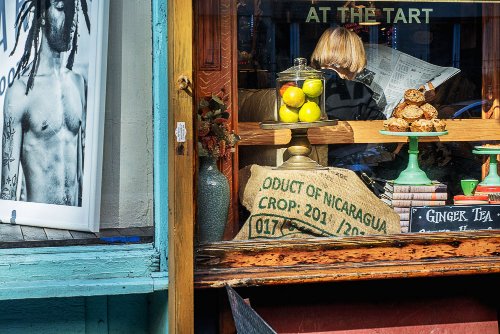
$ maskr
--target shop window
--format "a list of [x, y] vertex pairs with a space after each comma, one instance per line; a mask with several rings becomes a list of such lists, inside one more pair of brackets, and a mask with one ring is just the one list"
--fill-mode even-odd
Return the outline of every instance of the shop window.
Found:
[[[195, 227], [195, 287], [244, 286], [266, 284], [286, 284], [407, 277], [439, 276], [498, 272], [498, 225], [482, 232], [469, 224], [456, 224], [423, 233], [404, 233], [402, 221], [408, 219], [408, 206], [405, 219], [381, 198], [385, 182], [394, 180], [415, 157], [428, 178], [446, 186], [444, 195], [428, 194], [441, 202], [436, 206], [427, 205], [429, 221], [469, 219], [458, 210], [439, 215], [435, 209], [455, 205], [455, 196], [462, 194], [461, 179], [485, 180], [494, 159], [487, 160], [476, 147], [495, 147], [500, 139], [499, 122], [499, 63], [500, 47], [498, 43], [500, 8], [497, 3], [482, 2], [295, 1], [195, 0], [195, 32], [193, 93], [197, 118], [220, 115], [219, 122], [242, 137], [234, 153], [217, 160], [217, 165], [228, 181], [230, 192], [228, 216], [217, 219], [215, 214], [205, 214], [221, 201], [220, 186], [200, 203], [200, 188], [196, 194], [198, 199]], [[281, 87], [275, 78], [293, 65], [296, 58], [309, 60], [319, 38], [327, 28], [343, 27], [360, 38], [367, 55], [367, 68], [355, 77], [357, 88], [378, 83], [383, 89], [373, 89], [376, 104], [385, 118], [391, 116], [408, 88], [418, 89], [437, 111], [437, 118], [445, 123], [448, 133], [419, 139], [417, 157], [408, 138], [381, 133], [385, 127], [382, 119], [365, 120], [361, 117], [338, 117], [338, 124], [307, 129], [307, 138], [314, 147], [309, 156], [323, 166], [339, 167], [359, 183], [342, 186], [309, 187], [321, 174], [311, 174], [311, 183], [295, 178], [300, 172], [272, 169], [290, 158], [284, 153], [293, 137], [293, 129], [258, 124], [267, 120], [278, 120], [276, 95]], [[263, 177], [249, 192], [249, 166], [268, 166], [274, 173], [271, 179]], [[386, 233], [387, 227], [382, 216], [369, 211], [374, 207], [390, 211], [389, 215], [397, 215], [397, 229]], [[183, 170], [187, 151], [182, 138], [183, 130], [180, 122], [176, 125], [177, 155]], [[350, 218], [335, 220], [334, 231], [325, 229], [331, 215], [316, 204], [317, 200]], [[392, 61], [373, 61], [387, 52], [403, 57], [409, 66], [396, 67]], [[349, 200], [356, 191], [376, 200], [376, 205], [355, 205]], [[478, 208], [473, 213], [480, 221], [498, 223], [497, 217]], [[257, 216], [252, 204], [264, 209], [282, 210], [282, 214]], [[224, 229], [215, 238], [205, 239], [200, 235], [204, 230], [215, 231], [215, 227]], [[225, 106], [219, 109], [214, 103], [208, 110], [206, 104], [215, 94]], [[198, 123], [197, 139], [207, 136], [207, 125]], [[203, 159], [198, 159], [196, 183], [200, 187]], [[312, 220], [290, 219], [287, 215], [296, 211]], [[182, 235], [191, 238], [188, 223], [181, 221]], [[381, 84], [379, 73], [397, 73]], [[445, 80], [433, 81], [440, 69], [445, 69]], [[282, 192], [281, 196], [263, 195], [261, 190]], [[360, 227], [369, 226], [378, 231], [367, 233]], [[337, 189], [348, 193], [341, 196], [334, 194]], [[182, 217], [190, 217], [187, 207]], [[190, 179], [192, 174], [177, 172]], [[496, 210], [499, 206], [483, 204]], [[333, 177], [344, 177], [340, 172]]]
[[[343, 27], [358, 34], [365, 46], [368, 69], [358, 74], [355, 80], [372, 86], [374, 99], [386, 119], [393, 116], [396, 104], [402, 101], [406, 89], [423, 87], [422, 91], [433, 94], [427, 100], [437, 111], [436, 117], [449, 125], [458, 124], [456, 120], [488, 119], [498, 117], [499, 67], [498, 23], [500, 14], [498, 4], [462, 2], [408, 2], [328, 1], [324, 2], [294, 1], [237, 1], [237, 40], [238, 118], [240, 126], [278, 118], [276, 105], [277, 75], [291, 67], [295, 58], [301, 57], [307, 59], [309, 65], [316, 43], [327, 28]], [[446, 185], [445, 194], [440, 194], [440, 205], [454, 205], [454, 197], [465, 194], [459, 180], [466, 179], [485, 179], [485, 155], [473, 153], [477, 146], [494, 145], [499, 139], [498, 123], [485, 122], [493, 135], [478, 136], [473, 140], [461, 139], [456, 130], [449, 130], [456, 140], [438, 139], [419, 144], [418, 162], [431, 181]], [[325, 165], [350, 169], [373, 185], [380, 182], [379, 189], [370, 189], [382, 198], [384, 181], [395, 180], [408, 164], [409, 146], [400, 140], [390, 141], [377, 139], [341, 144], [334, 139], [318, 140], [329, 145], [315, 145], [311, 157]], [[240, 145], [238, 159], [240, 170], [252, 164], [279, 166], [288, 158], [282, 156], [287, 144], [284, 138], [278, 145]], [[379, 57], [387, 49], [409, 58], [409, 63], [398, 68]], [[329, 117], [348, 122], [371, 119], [356, 114], [336, 116], [333, 112]], [[251, 213], [239, 203], [239, 228], [243, 225]], [[449, 69], [444, 80], [435, 79], [443, 68]], [[402, 222], [409, 219], [408, 209], [401, 217]], [[493, 195], [481, 203], [494, 203]], [[428, 66], [427, 73], [419, 66]], [[378, 81], [379, 87], [373, 86], [373, 81]], [[467, 131], [465, 123], [463, 131]]]

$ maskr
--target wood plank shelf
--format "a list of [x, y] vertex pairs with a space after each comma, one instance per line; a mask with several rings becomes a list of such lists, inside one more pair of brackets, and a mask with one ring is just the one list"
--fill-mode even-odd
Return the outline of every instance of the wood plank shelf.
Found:
[[329, 238], [249, 241], [241, 242], [232, 241], [202, 245], [197, 248], [195, 260], [195, 288], [221, 287], [225, 285], [238, 286], [270, 285], [395, 278], [500, 273], [500, 231], [477, 231], [471, 232], [405, 234], [386, 236], [376, 236], [341, 238], [337, 239]]
[[[378, 131], [383, 129], [383, 121], [339, 121], [337, 126], [329, 126], [309, 129], [308, 136], [311, 144], [340, 144], [363, 143], [386, 143], [407, 142], [407, 138], [403, 137], [389, 136], [380, 134]], [[487, 141], [500, 140], [500, 120], [490, 119], [462, 119], [458, 120], [445, 120], [447, 125], [448, 135], [437, 137], [433, 137], [421, 138], [420, 141], [425, 142], [439, 141], [444, 142], [469, 141]], [[285, 145], [291, 140], [291, 135], [290, 130], [285, 129], [281, 130], [261, 130], [258, 122], [240, 122], [238, 125], [238, 135], [242, 138], [238, 145]]]

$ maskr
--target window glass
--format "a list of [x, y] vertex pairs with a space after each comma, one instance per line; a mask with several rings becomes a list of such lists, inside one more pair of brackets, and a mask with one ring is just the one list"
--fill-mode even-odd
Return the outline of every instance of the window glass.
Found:
[[[326, 73], [330, 72], [338, 81], [335, 92], [339, 96], [330, 106], [326, 106], [329, 118], [343, 121], [387, 119], [394, 115], [396, 108], [404, 99], [404, 93], [410, 89], [421, 89], [425, 96], [425, 101], [434, 108], [436, 114], [428, 117], [425, 109], [421, 118], [452, 119], [480, 119], [499, 102], [499, 65], [500, 3], [448, 2], [329, 1], [313, 1], [239, 0], [237, 8], [238, 88], [239, 122], [256, 122], [278, 118], [276, 107], [276, 75], [292, 66], [295, 58], [306, 58], [309, 64]], [[333, 144], [313, 149], [313, 158], [331, 166], [346, 168], [367, 176], [383, 185], [385, 181], [396, 179], [409, 162], [408, 144]], [[462, 179], [481, 179], [484, 155], [473, 154], [474, 146], [494, 143], [448, 142], [419, 143], [418, 163], [431, 180], [447, 185], [443, 204], [451, 205], [455, 196], [464, 194], [460, 183]], [[326, 30], [343, 27], [359, 36], [364, 46], [367, 62], [363, 71], [352, 73], [352, 80], [344, 80], [337, 68], [332, 71], [324, 64], [311, 64], [311, 58], [321, 36]], [[275, 146], [263, 147], [239, 146], [239, 168], [253, 164], [278, 166], [283, 162], [284, 148]], [[342, 89], [351, 94], [349, 98], [356, 100], [356, 105], [345, 109], [334, 109], [343, 103]], [[249, 213], [240, 207], [242, 224]], [[411, 120], [405, 120], [408, 131]], [[352, 97], [359, 92], [362, 96]], [[485, 116], [494, 118], [492, 113]], [[439, 127], [430, 125], [433, 130]]]
[[299, 1], [240, 1], [238, 8], [238, 50], [239, 88], [265, 88], [274, 87], [276, 74], [292, 66], [294, 58], [303, 57], [309, 59], [320, 36], [329, 27], [343, 26], [357, 33], [365, 43], [384, 45], [439, 66], [452, 66], [460, 69], [462, 73], [474, 85], [469, 93], [470, 97], [478, 97], [481, 85], [483, 4], [479, 3], [377, 2], [353, 2], [323, 1], [319, 2]]

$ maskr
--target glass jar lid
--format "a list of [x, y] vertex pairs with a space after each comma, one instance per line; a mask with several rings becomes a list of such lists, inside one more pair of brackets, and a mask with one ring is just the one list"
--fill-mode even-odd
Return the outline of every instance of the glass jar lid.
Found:
[[294, 66], [282, 72], [278, 73], [278, 79], [295, 80], [301, 80], [311, 78], [323, 78], [323, 73], [309, 66], [307, 66], [307, 62], [306, 58], [294, 58]]

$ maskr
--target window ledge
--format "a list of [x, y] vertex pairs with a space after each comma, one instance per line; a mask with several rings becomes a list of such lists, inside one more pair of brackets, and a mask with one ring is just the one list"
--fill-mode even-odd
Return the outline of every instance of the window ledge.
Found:
[[326, 238], [252, 241], [236, 242], [232, 241], [203, 245], [197, 249], [195, 263], [195, 288], [221, 287], [225, 285], [242, 286], [287, 284], [376, 279], [412, 277], [424, 277], [479, 274], [500, 273], [500, 231], [413, 234], [403, 234], [388, 236], [378, 236], [343, 238], [336, 239]]
[[159, 254], [152, 244], [144, 244], [97, 246], [78, 246], [34, 248], [4, 249], [0, 250], [0, 300], [13, 299], [60, 297], [144, 293], [166, 289], [168, 284], [168, 278], [166, 273], [160, 272]]
[[84, 280], [70, 280], [13, 282], [0, 286], [0, 300], [65, 297], [112, 295], [149, 293], [160, 290], [166, 290], [168, 282], [166, 274], [164, 277], [156, 278], [151, 277], [147, 278], [130, 278], [108, 279]]

